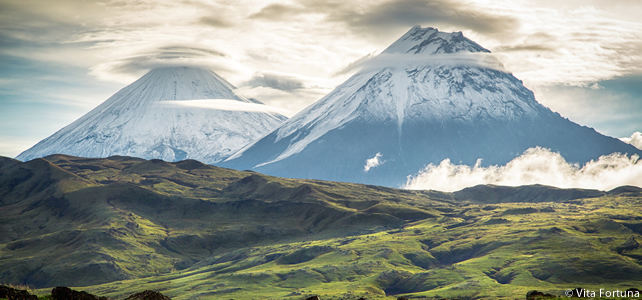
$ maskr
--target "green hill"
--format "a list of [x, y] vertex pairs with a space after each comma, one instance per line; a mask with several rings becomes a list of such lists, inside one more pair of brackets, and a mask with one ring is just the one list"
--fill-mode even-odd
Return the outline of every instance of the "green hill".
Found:
[[411, 297], [522, 298], [532, 289], [558, 295], [571, 288], [618, 290], [642, 287], [642, 194], [639, 188], [625, 187], [608, 192], [575, 189], [567, 190], [543, 186], [509, 187], [479, 186], [453, 193], [402, 190], [357, 184], [281, 178], [214, 167], [190, 160], [173, 163], [127, 157], [96, 159], [56, 155], [24, 163], [4, 157], [0, 161], [0, 283], [32, 285], [45, 295], [53, 286], [71, 286], [102, 296], [120, 298], [147, 289], [157, 290], [174, 299], [300, 299], [307, 295], [320, 295], [322, 299], [341, 298], [395, 299], [403, 295]]

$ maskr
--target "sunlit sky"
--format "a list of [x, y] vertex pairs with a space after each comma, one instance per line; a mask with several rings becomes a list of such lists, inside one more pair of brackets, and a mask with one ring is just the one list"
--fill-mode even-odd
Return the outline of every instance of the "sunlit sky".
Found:
[[379, 53], [414, 25], [435, 27], [442, 31], [459, 31], [495, 54], [513, 74], [535, 93], [538, 101], [571, 120], [610, 136], [625, 137], [642, 129], [642, 3], [637, 0], [605, 0], [527, 1], [477, 0], [471, 1], [437, 0], [340, 1], [320, 0], [267, 1], [143, 0], [136, 1], [22, 0], [12, 1], [0, 0], [0, 155], [13, 157], [73, 121], [152, 68], [162, 66], [193, 65], [211, 68], [239, 88], [239, 93], [293, 114], [320, 98], [351, 75], [348, 66], [362, 58]]

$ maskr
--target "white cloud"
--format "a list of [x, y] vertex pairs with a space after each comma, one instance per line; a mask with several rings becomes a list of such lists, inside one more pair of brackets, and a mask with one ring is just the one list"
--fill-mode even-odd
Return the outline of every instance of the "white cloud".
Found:
[[376, 155], [375, 156], [371, 158], [366, 160], [366, 163], [364, 167], [364, 171], [367, 172], [372, 168], [376, 167], [384, 163], [385, 162], [378, 159], [382, 156], [381, 153], [376, 153]]
[[197, 100], [162, 101], [157, 103], [160, 105], [168, 106], [191, 107], [230, 111], [266, 112], [273, 112], [285, 115], [289, 114], [290, 112], [284, 109], [256, 103], [246, 103], [231, 99], [201, 99]]
[[624, 142], [630, 144], [637, 148], [642, 150], [642, 133], [640, 132], [635, 132], [629, 137], [619, 138]]
[[344, 69], [336, 74], [344, 74], [353, 72], [357, 70], [363, 70], [380, 69], [385, 67], [394, 68], [404, 68], [409, 65], [415, 65], [419, 64], [426, 65], [440, 65], [463, 66], [470, 66], [488, 68], [502, 71], [506, 71], [503, 65], [493, 54], [487, 53], [463, 53], [441, 54], [417, 54], [411, 55], [382, 53], [376, 56], [362, 58], [355, 62], [350, 64]]
[[622, 185], [632, 185], [642, 187], [642, 162], [636, 154], [630, 157], [616, 153], [600, 157], [597, 161], [591, 161], [581, 167], [577, 165], [568, 163], [560, 154], [538, 147], [528, 149], [525, 153], [503, 166], [480, 167], [481, 160], [473, 167], [462, 165], [454, 165], [448, 159], [443, 161], [437, 166], [431, 164], [414, 176], [410, 176], [403, 188], [410, 189], [430, 189], [444, 191], [456, 191], [464, 188], [481, 184], [490, 184], [512, 186], [539, 184], [567, 188], [579, 188], [609, 190]]
[[298, 76], [291, 74], [284, 74], [276, 72], [264, 71], [258, 71], [246, 84], [252, 87], [268, 87], [285, 91], [292, 91], [302, 89], [306, 86], [303, 85], [304, 80]]

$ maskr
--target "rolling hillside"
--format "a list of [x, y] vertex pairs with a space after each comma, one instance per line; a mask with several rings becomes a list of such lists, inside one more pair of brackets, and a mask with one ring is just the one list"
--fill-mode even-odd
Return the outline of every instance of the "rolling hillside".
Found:
[[566, 190], [543, 186], [511, 187], [479, 186], [452, 193], [433, 191], [411, 191], [357, 184], [272, 177], [253, 172], [224, 169], [189, 160], [172, 163], [128, 157], [93, 159], [56, 155], [25, 162], [0, 157], [0, 249], [0, 283], [29, 284], [44, 294], [59, 284], [118, 299], [144, 289], [155, 289], [174, 299], [243, 299], [276, 298], [297, 299], [316, 294], [323, 299], [394, 299], [402, 295], [414, 297], [457, 297], [461, 298], [498, 297], [522, 298], [530, 289], [561, 295], [566, 288], [615, 289], [642, 288], [642, 211], [642, 194], [639, 188], [624, 187], [608, 192], [589, 190]]

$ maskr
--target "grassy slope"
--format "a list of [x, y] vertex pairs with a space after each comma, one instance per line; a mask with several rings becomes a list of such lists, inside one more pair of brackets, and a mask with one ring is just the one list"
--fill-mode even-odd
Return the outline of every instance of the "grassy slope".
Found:
[[[207, 299], [300, 298], [304, 295], [319, 294], [324, 298], [395, 298], [387, 295], [405, 295], [435, 297], [490, 297], [523, 298], [527, 291], [535, 289], [557, 294], [568, 288], [582, 287], [592, 289], [642, 287], [642, 250], [637, 243], [642, 240], [642, 197], [639, 192], [596, 195], [594, 191], [561, 191], [560, 197], [546, 187], [540, 187], [542, 198], [532, 188], [511, 190], [482, 188], [485, 199], [475, 199], [471, 189], [461, 194], [398, 190], [364, 185], [279, 178], [206, 166], [194, 161], [170, 163], [121, 157], [106, 159], [86, 159], [57, 155], [23, 164], [12, 161], [0, 161], [0, 194], [1, 230], [10, 234], [0, 237], [0, 255], [1, 281], [31, 284], [40, 287], [59, 285], [81, 286], [89, 292], [118, 298], [146, 289], [156, 289], [175, 299]], [[485, 204], [490, 193], [495, 202], [507, 202], [508, 196], [536, 201], [573, 198], [575, 194], [588, 198], [558, 202]], [[459, 203], [464, 196], [469, 202]]]
[[[625, 250], [628, 238], [640, 239], [639, 234], [628, 227], [639, 228], [641, 198], [621, 196], [581, 200], [573, 203], [535, 204], [528, 206], [541, 211], [528, 214], [514, 214], [525, 207], [520, 204], [505, 204], [493, 210], [484, 210], [484, 206], [471, 205], [464, 214], [408, 223], [404, 228], [376, 233], [315, 241], [287, 243], [246, 248], [205, 260], [189, 269], [166, 275], [89, 287], [91, 292], [117, 297], [143, 287], [157, 289], [176, 299], [206, 299], [215, 295], [231, 299], [276, 298], [287, 297], [297, 299], [306, 294], [319, 294], [323, 299], [344, 298], [351, 293], [356, 298], [364, 295], [373, 299], [386, 298], [385, 294], [437, 297], [490, 297], [521, 298], [530, 290], [538, 290], [560, 295], [564, 289], [579, 287], [597, 290], [601, 288], [625, 290], [630, 287], [642, 287], [642, 252], [640, 248]], [[635, 208], [635, 213], [622, 216], [623, 211], [631, 212]]]
[[[213, 255], [248, 246], [333, 237], [395, 228], [404, 223], [406, 219], [430, 217], [439, 213], [426, 206], [419, 208], [410, 205], [397, 205], [395, 201], [415, 202], [415, 193], [400, 194], [397, 190], [345, 184], [283, 179], [207, 166], [192, 160], [172, 164], [157, 160], [147, 161], [133, 158], [87, 159], [58, 155], [23, 163], [7, 160], [0, 168], [0, 209], [4, 216], [0, 221], [4, 234], [0, 239], [0, 266], [7, 271], [0, 274], [0, 281], [31, 284], [37, 287], [61, 285], [81, 286], [117, 280], [137, 278], [180, 270]], [[361, 212], [369, 207], [382, 203], [394, 208], [391, 213]]]

